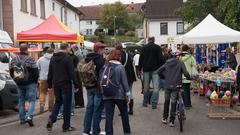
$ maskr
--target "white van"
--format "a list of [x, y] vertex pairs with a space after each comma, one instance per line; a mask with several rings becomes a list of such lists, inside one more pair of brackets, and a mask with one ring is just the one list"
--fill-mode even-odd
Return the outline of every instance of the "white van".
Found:
[[[11, 53], [0, 51], [0, 110], [7, 109], [15, 109], [18, 103], [18, 97], [17, 86], [16, 84], [10, 76], [9, 73], [9, 63], [12, 57], [16, 54], [12, 53]], [[12, 47], [9, 45], [13, 43], [12, 42], [7, 32], [3, 31], [0, 30], [0, 49], [3, 48], [8, 48]]]

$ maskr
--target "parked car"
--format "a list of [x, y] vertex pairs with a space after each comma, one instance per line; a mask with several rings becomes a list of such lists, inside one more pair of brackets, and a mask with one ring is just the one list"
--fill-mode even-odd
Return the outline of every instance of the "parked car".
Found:
[[144, 39], [141, 39], [140, 41], [135, 44], [140, 45], [142, 46], [145, 45]]
[[123, 42], [122, 45], [123, 48], [125, 48], [129, 46], [136, 46], [138, 45], [134, 42]]

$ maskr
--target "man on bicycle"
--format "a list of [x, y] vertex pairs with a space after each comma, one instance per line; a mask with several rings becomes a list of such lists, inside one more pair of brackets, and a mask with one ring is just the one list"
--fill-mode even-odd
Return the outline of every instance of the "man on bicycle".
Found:
[[180, 88], [182, 84], [182, 74], [184, 74], [188, 80], [189, 78], [190, 80], [190, 76], [186, 69], [185, 65], [179, 60], [181, 52], [177, 51], [175, 52], [170, 52], [170, 59], [168, 59], [166, 63], [160, 68], [158, 72], [160, 76], [165, 78], [165, 97], [164, 110], [162, 122], [165, 124], [167, 124], [168, 117], [169, 113], [169, 108], [170, 100], [171, 98], [171, 105], [170, 122], [169, 126], [174, 127], [174, 123], [176, 112], [176, 105], [178, 97], [179, 90], [179, 86]]

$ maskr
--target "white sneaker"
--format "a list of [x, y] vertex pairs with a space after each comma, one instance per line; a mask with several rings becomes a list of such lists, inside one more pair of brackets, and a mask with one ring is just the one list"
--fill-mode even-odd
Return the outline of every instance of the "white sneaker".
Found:
[[172, 127], [176, 126], [175, 125], [174, 122], [170, 122], [169, 126]]
[[164, 119], [163, 117], [162, 122], [163, 124], [167, 124], [167, 119]]

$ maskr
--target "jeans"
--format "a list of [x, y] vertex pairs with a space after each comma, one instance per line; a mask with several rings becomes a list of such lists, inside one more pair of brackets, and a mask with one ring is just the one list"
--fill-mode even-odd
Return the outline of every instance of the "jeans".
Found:
[[[74, 99], [75, 96], [74, 89], [73, 87], [72, 94], [72, 100], [71, 109], [71, 113], [74, 113], [75, 105], [75, 97]], [[62, 104], [59, 111], [59, 115], [60, 113], [62, 116], [63, 112], [63, 105]]]
[[75, 105], [82, 106], [83, 107], [84, 106], [84, 102], [83, 91], [82, 83], [80, 80], [80, 86], [78, 92], [75, 93]]
[[54, 93], [51, 89], [51, 91], [48, 91], [48, 85], [46, 80], [40, 80], [40, 84], [39, 88], [40, 92], [39, 103], [40, 101], [40, 106], [44, 107], [46, 102], [46, 96], [48, 93], [48, 106], [49, 110], [52, 110], [53, 109], [54, 101]]
[[168, 89], [166, 90], [165, 91], [165, 95], [164, 110], [163, 117], [164, 119], [168, 119], [169, 112], [169, 108], [170, 100], [171, 98], [171, 106], [170, 117], [170, 121], [174, 121], [175, 120], [176, 110], [176, 106], [178, 95], [179, 90], [175, 89]]
[[[24, 122], [26, 118], [28, 118], [33, 119], [33, 115], [35, 110], [35, 105], [37, 93], [37, 84], [33, 83], [32, 84], [26, 85], [19, 85], [17, 89], [18, 89], [18, 103], [19, 113], [19, 117], [21, 122]], [[26, 115], [25, 106], [25, 102], [27, 101], [29, 102], [29, 106], [27, 114]]]
[[157, 69], [156, 71], [150, 72], [144, 72], [143, 75], [144, 88], [144, 92], [142, 93], [144, 93], [143, 104], [145, 107], [148, 103], [148, 101], [150, 94], [149, 87], [151, 79], [152, 79], [153, 85], [153, 93], [151, 99], [152, 106], [157, 106], [159, 98], [159, 76], [157, 72]]
[[186, 107], [190, 107], [191, 105], [190, 89], [190, 84], [192, 83], [183, 83], [182, 87], [184, 91], [183, 91], [182, 95], [185, 108]]
[[62, 128], [64, 129], [68, 129], [70, 126], [71, 113], [72, 95], [72, 87], [71, 83], [63, 83], [60, 85], [55, 85], [54, 87], [55, 101], [54, 108], [49, 118], [49, 120], [53, 123], [55, 123], [57, 121], [57, 117], [59, 112], [60, 107], [63, 105], [63, 118], [64, 122]]
[[159, 90], [163, 89], [162, 90], [164, 91], [165, 80], [161, 79], [159, 79]]
[[112, 99], [108, 100], [104, 100], [104, 104], [106, 111], [106, 120], [105, 127], [106, 135], [113, 135], [113, 121], [115, 105], [116, 104], [119, 110], [121, 115], [122, 123], [124, 134], [131, 134], [130, 126], [129, 121], [127, 106], [127, 104], [126, 100]]
[[104, 108], [102, 95], [97, 88], [93, 88], [91, 89], [87, 89], [87, 100], [88, 98], [86, 110], [84, 118], [84, 124], [83, 122], [84, 128], [83, 132], [87, 134], [89, 134], [91, 129], [91, 124], [92, 126], [92, 135], [99, 135], [101, 130], [100, 127], [101, 118], [101, 114], [103, 109]]

